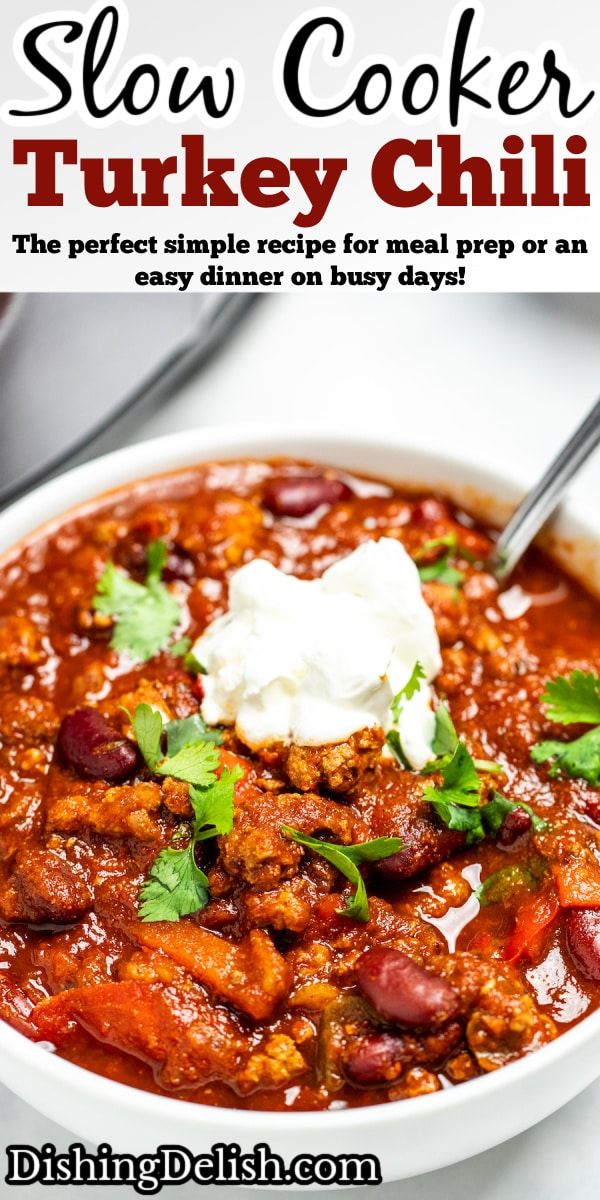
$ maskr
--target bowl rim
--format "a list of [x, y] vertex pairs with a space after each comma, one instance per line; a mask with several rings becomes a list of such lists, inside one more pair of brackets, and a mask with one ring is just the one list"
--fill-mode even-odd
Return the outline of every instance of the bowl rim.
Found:
[[[0, 563], [20, 546], [87, 505], [140, 480], [191, 467], [202, 461], [231, 461], [243, 457], [298, 457], [341, 466], [346, 452], [360, 455], [395, 452], [423, 469], [436, 471], [435, 489], [443, 491], [443, 470], [465, 469], [469, 487], [481, 488], [483, 495], [510, 497], [515, 502], [527, 484], [512, 474], [474, 465], [457, 450], [439, 452], [374, 434], [371, 429], [356, 427], [342, 434], [335, 429], [314, 430], [278, 422], [202, 427], [162, 435], [110, 452], [60, 474], [20, 498], [0, 514]], [[545, 1072], [600, 1035], [600, 1008], [528, 1056], [457, 1087], [448, 1087], [430, 1095], [338, 1110], [276, 1111], [207, 1105], [176, 1096], [164, 1096], [113, 1080], [57, 1056], [0, 1020], [0, 1054], [42, 1075], [52, 1085], [107, 1102], [113, 1109], [126, 1110], [200, 1126], [212, 1133], [226, 1125], [232, 1134], [255, 1133], [260, 1118], [261, 1134], [321, 1130], [325, 1120], [330, 1128], [344, 1130], [413, 1118], [415, 1114], [442, 1113], [459, 1105], [479, 1105], [490, 1092], [497, 1093]], [[561, 519], [577, 538], [580, 534], [597, 542], [600, 538], [600, 521], [598, 529], [570, 503], [561, 507]], [[108, 478], [108, 487], [86, 486], [88, 479]], [[6, 527], [15, 527], [20, 531], [3, 546]], [[43, 522], [31, 518], [35, 512], [52, 512]], [[372, 477], [384, 479], [373, 466]], [[427, 474], [417, 480], [428, 485]]]

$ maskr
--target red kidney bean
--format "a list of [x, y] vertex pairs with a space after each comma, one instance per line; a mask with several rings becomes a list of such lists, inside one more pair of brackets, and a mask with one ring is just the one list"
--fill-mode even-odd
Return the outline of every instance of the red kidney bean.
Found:
[[297, 475], [274, 479], [268, 484], [263, 497], [263, 506], [276, 516], [301, 518], [307, 516], [323, 505], [331, 506], [335, 503], [351, 499], [354, 494], [349, 486], [340, 480], [323, 476]]
[[[414, 803], [403, 805], [397, 811], [398, 820], [394, 822], [394, 827], [389, 829], [389, 833], [401, 837], [403, 844], [403, 849], [386, 859], [381, 860], [374, 864], [374, 869], [384, 878], [394, 880], [405, 879], [418, 874], [429, 867], [442, 862], [464, 843], [465, 837], [462, 833], [446, 829], [440, 822], [438, 827], [427, 813], [423, 816], [416, 813]], [[384, 834], [388, 834], [387, 827]]]
[[450, 512], [447, 504], [432, 497], [427, 497], [417, 501], [413, 509], [412, 518], [414, 524], [425, 526], [438, 524], [447, 522], [450, 518]]
[[515, 808], [506, 815], [498, 834], [498, 842], [504, 846], [508, 846], [512, 845], [522, 836], [528, 833], [531, 827], [532, 819], [529, 813], [525, 810], [521, 808]]
[[147, 568], [146, 547], [138, 543], [122, 542], [115, 550], [113, 557], [116, 564], [142, 581]]
[[[145, 540], [131, 533], [116, 548], [114, 558], [118, 564], [141, 580], [145, 578], [147, 571], [147, 551], [149, 542], [154, 539]], [[190, 583], [194, 581], [196, 576], [196, 569], [193, 561], [185, 551], [179, 550], [173, 550], [168, 553], [162, 573], [162, 578], [165, 582], [180, 581]]]
[[66, 765], [84, 777], [100, 779], [113, 783], [121, 783], [132, 774], [140, 761], [137, 747], [127, 739], [94, 708], [83, 706], [66, 716], [61, 723], [57, 740], [57, 752]]
[[567, 947], [575, 964], [587, 978], [596, 982], [600, 982], [600, 910], [594, 909], [571, 909], [566, 914], [565, 923]]
[[425, 1028], [434, 1028], [444, 1023], [457, 1014], [460, 1002], [459, 994], [445, 979], [418, 965], [407, 955], [394, 949], [380, 947], [369, 951], [360, 959], [357, 969], [357, 982], [362, 993], [379, 1015], [386, 1019], [408, 1027]]
[[175, 553], [175, 551], [168, 554], [163, 571], [162, 577], [165, 582], [179, 581], [188, 582], [193, 582], [195, 578], [196, 572], [195, 566], [191, 558], [180, 551]]
[[344, 1059], [344, 1072], [352, 1083], [362, 1086], [375, 1086], [392, 1082], [400, 1075], [408, 1058], [406, 1047], [402, 1037], [386, 1032], [370, 1034], [350, 1048]]
[[586, 799], [584, 812], [587, 817], [600, 827], [600, 794]]

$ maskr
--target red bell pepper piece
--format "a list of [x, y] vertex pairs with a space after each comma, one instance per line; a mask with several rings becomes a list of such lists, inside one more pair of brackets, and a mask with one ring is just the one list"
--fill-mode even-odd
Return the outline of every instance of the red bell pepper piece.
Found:
[[543, 934], [555, 920], [559, 911], [558, 899], [554, 891], [544, 891], [534, 895], [517, 910], [515, 926], [505, 945], [502, 956], [505, 961], [515, 963], [524, 958], [534, 958]]

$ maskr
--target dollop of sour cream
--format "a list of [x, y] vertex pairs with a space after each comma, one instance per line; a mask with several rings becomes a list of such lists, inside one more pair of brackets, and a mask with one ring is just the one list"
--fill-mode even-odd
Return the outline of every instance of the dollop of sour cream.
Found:
[[[423, 598], [418, 570], [401, 544], [393, 539], [369, 540], [327, 569], [319, 579], [306, 581], [284, 573], [261, 558], [242, 566], [230, 580], [229, 611], [212, 622], [195, 644], [192, 651], [205, 669], [202, 715], [209, 724], [234, 725], [240, 738], [251, 748], [278, 742], [312, 746], [341, 742], [364, 727], [398, 728], [404, 754], [412, 767], [419, 770], [431, 757], [434, 721], [429, 684], [441, 668], [440, 649], [432, 612]], [[403, 700], [397, 724], [393, 727], [390, 708], [394, 696], [408, 681], [418, 661], [426, 675], [411, 700]]]

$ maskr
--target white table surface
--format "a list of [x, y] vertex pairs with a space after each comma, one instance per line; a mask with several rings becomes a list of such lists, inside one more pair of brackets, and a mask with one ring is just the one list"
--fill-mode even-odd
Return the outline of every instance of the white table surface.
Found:
[[[344, 296], [280, 297], [257, 306], [233, 342], [198, 379], [191, 381], [172, 404], [140, 429], [140, 437], [201, 424], [280, 421], [293, 424], [338, 423], [341, 429], [358, 425], [366, 397], [369, 423], [398, 433], [405, 427], [412, 442], [439, 449], [460, 444], [472, 458], [493, 467], [509, 461], [531, 481], [600, 390], [600, 299], [594, 297], [460, 296], [374, 297]], [[597, 1200], [600, 1193], [600, 1081], [554, 1116], [516, 1139], [465, 1163], [410, 1181], [373, 1190], [384, 1200], [508, 1200], [537, 1196], [547, 1200]], [[0, 1087], [0, 1145], [53, 1142], [64, 1149], [72, 1138]], [[598, 457], [574, 484], [585, 507], [597, 508], [600, 497]], [[75, 1194], [71, 1188], [31, 1186], [25, 1194], [34, 1198]], [[188, 1200], [200, 1191], [197, 1187], [166, 1187], [161, 1194]], [[105, 1200], [120, 1200], [130, 1188], [101, 1188]], [[225, 1200], [235, 1189], [207, 1189]], [[0, 1184], [0, 1195], [14, 1193]]]

